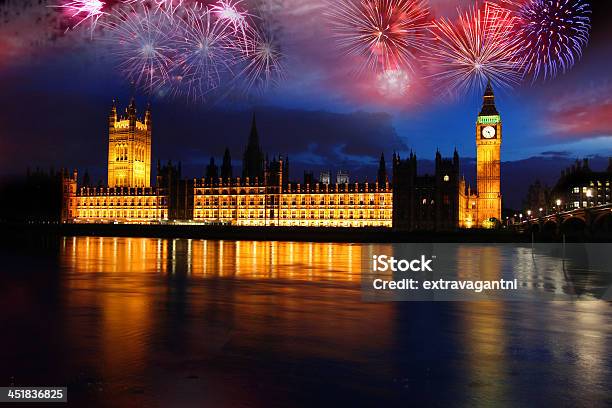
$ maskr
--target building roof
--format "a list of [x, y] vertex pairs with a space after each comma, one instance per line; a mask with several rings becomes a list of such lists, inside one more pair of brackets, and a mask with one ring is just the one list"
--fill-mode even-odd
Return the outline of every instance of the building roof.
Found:
[[495, 103], [495, 98], [492, 85], [490, 79], [489, 79], [486, 86], [485, 92], [483, 96], [483, 104], [479, 116], [489, 116], [500, 115], [496, 108]]

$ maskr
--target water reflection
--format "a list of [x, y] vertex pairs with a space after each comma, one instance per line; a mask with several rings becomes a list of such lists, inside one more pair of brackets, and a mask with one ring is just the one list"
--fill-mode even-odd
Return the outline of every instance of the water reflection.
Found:
[[[432, 397], [439, 406], [524, 406], [531, 405], [600, 406], [610, 399], [608, 380], [612, 375], [612, 316], [609, 303], [597, 300], [582, 302], [363, 302], [360, 287], [362, 263], [374, 254], [396, 253], [390, 245], [145, 239], [131, 238], [66, 237], [59, 241], [59, 254], [46, 261], [20, 253], [3, 254], [5, 285], [0, 286], [0, 324], [5, 330], [0, 349], [0, 378], [13, 378], [21, 384], [69, 384], [69, 400], [80, 406], [136, 406], [283, 406], [366, 405], [374, 406], [431, 405]], [[555, 291], [569, 286], [585, 287], [583, 275], [569, 267], [566, 280], [553, 255], [534, 265], [529, 249], [504, 249], [464, 244], [457, 248], [456, 272], [465, 279], [477, 268], [485, 279], [507, 278], [513, 271], [535, 289]], [[22, 278], [24, 271], [34, 271], [27, 279]]]
[[[461, 320], [460, 325], [465, 334], [461, 337], [461, 345], [465, 353], [467, 364], [472, 367], [466, 379], [471, 394], [467, 398], [473, 407], [488, 407], [503, 399], [507, 392], [505, 378], [507, 368], [506, 363], [507, 334], [504, 319], [507, 304], [502, 302], [467, 302], [459, 304]], [[478, 279], [488, 280], [511, 279], [503, 274], [502, 261], [507, 258], [501, 247], [496, 247], [477, 245], [466, 245], [457, 247], [456, 254], [458, 278], [465, 280], [474, 279], [474, 274], [479, 275]]]
[[[391, 349], [395, 308], [390, 305], [362, 304], [358, 295], [362, 256], [385, 249], [375, 245], [279, 242], [259, 242], [69, 237], [62, 240], [60, 263], [67, 277], [66, 308], [78, 312], [69, 320], [68, 329], [78, 348], [89, 347], [98, 360], [93, 370], [112, 392], [123, 395], [124, 390], [139, 390], [142, 375], [150, 382], [161, 383], [169, 370], [182, 376], [204, 378], [215, 383], [215, 395], [230, 399], [224, 405], [233, 406], [248, 403], [252, 396], [233, 392], [233, 386], [250, 386], [251, 377], [242, 372], [244, 362], [255, 358], [259, 367], [258, 379], [272, 386], [279, 370], [271, 361], [284, 361], [294, 377], [296, 370], [318, 370], [320, 361], [346, 361], [340, 371], [351, 370], [357, 365], [368, 363], [369, 356]], [[232, 375], [232, 384], [216, 383], [206, 372], [208, 363], [222, 357], [216, 376]], [[390, 367], [374, 364], [367, 375], [388, 377]], [[283, 399], [283, 392], [275, 391], [278, 398]]]
[[81, 237], [63, 238], [62, 249], [62, 260], [65, 266], [76, 272], [154, 272], [164, 274], [184, 273], [189, 276], [216, 277], [229, 277], [255, 279], [295, 279], [312, 281], [325, 280], [359, 282], [363, 259], [370, 259], [372, 254], [392, 251], [391, 246], [382, 244], [361, 245], [337, 243], [243, 241], [215, 241], [184, 239], [172, 239]]

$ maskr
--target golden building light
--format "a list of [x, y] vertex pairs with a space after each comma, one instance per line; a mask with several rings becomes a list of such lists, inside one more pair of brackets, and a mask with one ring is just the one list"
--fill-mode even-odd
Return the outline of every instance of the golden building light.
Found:
[[[311, 176], [302, 183], [289, 183], [288, 159], [280, 157], [264, 162], [254, 118], [243, 165], [243, 177], [231, 177], [231, 159], [227, 151], [220, 177], [214, 176], [191, 180], [181, 179], [180, 170], [168, 164], [165, 171], [158, 166], [157, 185], [151, 187], [151, 110], [147, 108], [142, 120], [137, 118], [134, 100], [127, 108], [125, 116], [119, 117], [114, 103], [109, 116], [108, 153], [108, 185], [103, 187], [77, 186], [78, 172], [64, 173], [62, 222], [91, 223], [124, 223], [147, 224], [169, 222], [192, 224], [218, 224], [244, 226], [323, 227], [395, 227], [394, 209], [398, 214], [407, 214], [415, 220], [417, 228], [444, 230], [459, 228], [492, 228], [501, 217], [500, 166], [501, 120], [495, 105], [493, 91], [489, 82], [485, 92], [483, 105], [476, 123], [477, 167], [477, 191], [473, 191], [459, 175], [459, 157], [456, 150], [452, 159], [444, 159], [436, 152], [436, 176], [417, 178], [416, 155], [411, 154], [409, 160], [401, 161], [398, 154], [393, 157], [394, 183], [404, 175], [417, 181], [395, 192], [386, 175], [386, 166], [382, 154], [376, 182], [349, 182], [348, 173], [343, 173], [332, 184], [329, 175], [316, 183]], [[183, 204], [179, 212], [177, 201]], [[435, 213], [435, 220], [428, 217]]]
[[477, 192], [472, 192], [469, 186], [466, 187], [464, 179], [460, 185], [459, 206], [459, 226], [465, 228], [479, 227], [490, 228], [495, 227], [495, 220], [501, 220], [502, 203], [501, 190], [501, 156], [502, 126], [501, 117], [495, 106], [495, 99], [492, 87], [489, 80], [484, 94], [482, 107], [476, 121], [477, 171]]
[[194, 221], [204, 223], [220, 223], [243, 226], [292, 226], [315, 227], [392, 227], [392, 191], [388, 182], [381, 186], [377, 183], [342, 183], [331, 184], [317, 183], [305, 185], [289, 183], [285, 186], [277, 185], [262, 185], [238, 178], [229, 182], [214, 183], [206, 179], [197, 180], [194, 189]]
[[136, 106], [133, 98], [124, 117], [118, 117], [115, 104], [113, 104], [109, 118], [108, 161], [108, 187], [150, 187], [151, 163], [151, 111], [147, 107], [143, 120], [139, 120], [136, 115]]

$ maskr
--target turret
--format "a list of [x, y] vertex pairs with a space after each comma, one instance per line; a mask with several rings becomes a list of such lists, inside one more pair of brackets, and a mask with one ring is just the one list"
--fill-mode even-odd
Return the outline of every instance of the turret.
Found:
[[459, 157], [457, 149], [455, 147], [453, 157], [453, 164], [457, 173], [459, 173], [459, 166], [460, 168], [459, 161]]
[[218, 181], [218, 167], [215, 163], [214, 157], [211, 157], [210, 160], [209, 164], [206, 168], [206, 178], [208, 182], [215, 183]]
[[266, 155], [266, 161], [265, 182], [267, 186], [281, 186], [283, 181], [283, 163], [282, 156], [278, 158], [274, 156], [271, 161]]
[[110, 113], [109, 114], [109, 128], [113, 128], [117, 120], [117, 114], [116, 103], [114, 99], [113, 98], [113, 102]]
[[245, 179], [248, 177], [252, 180], [256, 178], [262, 179], [264, 174], [265, 166], [263, 153], [259, 143], [259, 138], [256, 123], [255, 113], [253, 114], [250, 133], [246, 149], [243, 156], [243, 165], [242, 174]]
[[381, 156], [379, 161], [379, 165], [377, 177], [377, 181], [379, 185], [383, 186], [387, 183], [387, 178], [386, 165], [384, 157], [384, 153], [381, 153]]
[[133, 97], [128, 107], [126, 109], [127, 119], [129, 120], [130, 128], [134, 128], [136, 125], [137, 118], [136, 117], [136, 107], [135, 100]]
[[285, 157], [283, 161], [283, 182], [285, 186], [289, 181], [289, 160], [288, 155], [285, 155]]
[[148, 103], [147, 106], [145, 113], [144, 120], [144, 122], [148, 130], [149, 129], [150, 131], [152, 123], [151, 118], [151, 110], [150, 103]]
[[232, 176], [232, 169], [231, 158], [230, 153], [228, 148], [226, 148], [224, 154], [221, 169], [221, 178], [224, 180], [231, 180]]

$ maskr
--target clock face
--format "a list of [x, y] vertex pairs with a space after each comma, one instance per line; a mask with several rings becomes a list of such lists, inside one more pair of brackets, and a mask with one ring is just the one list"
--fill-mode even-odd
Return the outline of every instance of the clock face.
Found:
[[481, 132], [483, 137], [486, 139], [490, 139], [496, 136], [496, 131], [494, 127], [492, 126], [487, 126], [483, 128]]

